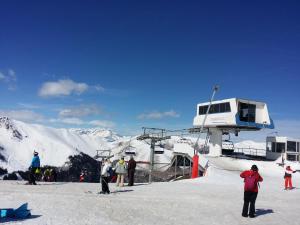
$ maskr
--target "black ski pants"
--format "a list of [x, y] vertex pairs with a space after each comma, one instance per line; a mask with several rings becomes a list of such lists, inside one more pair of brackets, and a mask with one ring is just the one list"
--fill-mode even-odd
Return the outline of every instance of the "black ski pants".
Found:
[[135, 170], [130, 169], [129, 171], [128, 169], [128, 186], [133, 186], [134, 184], [134, 176]]
[[[255, 214], [255, 204], [258, 193], [257, 192], [253, 192], [245, 191], [244, 194], [244, 203], [243, 207], [242, 216], [247, 217], [248, 215], [251, 217], [253, 217]], [[249, 203], [250, 205], [250, 211], [249, 208]], [[249, 210], [249, 214], [248, 213]]]
[[109, 180], [109, 177], [105, 177], [103, 175], [101, 179], [102, 191], [104, 193], [108, 193], [109, 195], [110, 192], [108, 184]]
[[35, 173], [37, 168], [36, 167], [32, 167], [30, 170], [29, 179], [29, 184], [33, 184], [36, 185], [36, 180]]

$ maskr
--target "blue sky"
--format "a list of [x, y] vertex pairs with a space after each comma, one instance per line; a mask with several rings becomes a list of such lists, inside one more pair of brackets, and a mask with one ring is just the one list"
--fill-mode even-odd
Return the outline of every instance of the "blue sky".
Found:
[[271, 116], [277, 125], [276, 130], [279, 134], [300, 137], [300, 103], [299, 98], [300, 74], [300, 1], [123, 1], [12, 1], [1, 1], [0, 26], [0, 92], [1, 100], [0, 113], [24, 121], [44, 124], [55, 127], [88, 127], [99, 126], [110, 127], [124, 135], [140, 132], [142, 126], [160, 127], [172, 129], [191, 127], [197, 103], [209, 100], [213, 84], [219, 84], [221, 88], [215, 97], [219, 99], [236, 97], [261, 100], [267, 102]]

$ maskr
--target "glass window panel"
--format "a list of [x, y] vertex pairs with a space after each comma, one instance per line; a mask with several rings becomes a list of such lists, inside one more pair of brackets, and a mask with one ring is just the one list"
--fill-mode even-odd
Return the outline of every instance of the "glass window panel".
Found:
[[226, 103], [225, 104], [225, 112], [231, 112], [230, 103], [228, 102]]
[[203, 109], [203, 114], [206, 114], [208, 109], [208, 106], [204, 106]]
[[215, 106], [216, 105], [212, 104], [209, 111], [209, 114], [211, 114], [215, 113]]
[[291, 141], [287, 141], [287, 151], [294, 152], [296, 152], [296, 142]]
[[267, 151], [272, 151], [272, 142], [267, 142], [266, 148], [267, 146]]
[[248, 122], [255, 122], [256, 105], [252, 104], [243, 103], [239, 103], [239, 117], [241, 121]]
[[297, 160], [297, 156], [296, 155], [292, 155], [288, 154], [287, 156], [287, 160], [292, 161], [296, 161]]
[[280, 153], [285, 152], [285, 143], [278, 143], [280, 142], [276, 143], [276, 152]]
[[205, 115], [208, 108], [208, 106], [200, 106], [199, 109], [199, 115]]
[[274, 142], [272, 142], [272, 152], [275, 152], [276, 150], [276, 143]]
[[221, 103], [220, 106], [220, 112], [222, 113], [226, 111], [226, 103]]

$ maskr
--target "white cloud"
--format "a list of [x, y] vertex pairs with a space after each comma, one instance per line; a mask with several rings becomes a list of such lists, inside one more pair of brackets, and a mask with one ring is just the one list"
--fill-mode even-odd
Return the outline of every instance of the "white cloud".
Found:
[[111, 128], [115, 126], [115, 123], [111, 121], [101, 120], [94, 120], [92, 121], [91, 121], [87, 124], [100, 127], [108, 128]]
[[0, 71], [0, 80], [4, 80], [6, 76], [2, 73]]
[[10, 69], [6, 72], [8, 73], [4, 73], [0, 72], [0, 81], [1, 81], [5, 82], [8, 86], [8, 90], [12, 91], [16, 90], [17, 86], [16, 88], [17, 77], [15, 71], [11, 69]]
[[61, 123], [73, 125], [84, 125], [85, 123], [85, 122], [78, 118], [72, 117], [68, 118], [58, 119], [50, 119], [49, 122], [54, 123]]
[[9, 69], [8, 72], [9, 79], [13, 81], [16, 81], [17, 79], [15, 71], [11, 69]]
[[76, 118], [65, 118], [60, 120], [62, 121], [60, 122], [67, 124], [82, 125], [84, 124], [84, 121], [80, 120], [82, 119]]
[[92, 115], [98, 115], [102, 113], [102, 109], [99, 106], [95, 105], [80, 105], [80, 106], [68, 108], [60, 110], [59, 115], [61, 117], [80, 117]]
[[153, 112], [140, 114], [138, 117], [138, 119], [161, 119], [167, 117], [176, 118], [180, 117], [180, 114], [179, 114], [173, 110], [169, 110], [171, 111], [159, 112], [155, 111]]
[[24, 108], [31, 109], [37, 109], [42, 107], [40, 106], [28, 103], [18, 103], [18, 105]]
[[96, 91], [103, 92], [105, 91], [105, 88], [98, 84], [99, 85], [95, 85], [94, 87]]
[[89, 125], [106, 128], [110, 128], [115, 127], [115, 123], [111, 121], [103, 120], [102, 120], [84, 121], [79, 118], [74, 117], [71, 117], [67, 118], [62, 118], [54, 119], [50, 119], [49, 122], [54, 123], [60, 123], [72, 125], [78, 125], [76, 126], [85, 125]]
[[67, 96], [72, 94], [76, 94], [79, 95], [88, 90], [89, 86], [85, 83], [77, 83], [72, 80], [68, 79], [63, 79], [65, 80], [59, 80], [56, 82], [45, 82], [42, 86], [39, 91], [39, 96], [44, 97], [52, 97]]
[[44, 120], [44, 116], [33, 111], [27, 110], [0, 110], [0, 116], [5, 116], [14, 119], [26, 122], [41, 122]]
[[169, 111], [164, 112], [164, 116], [168, 117], [172, 117], [177, 118], [181, 116], [176, 112], [173, 110], [171, 110]]

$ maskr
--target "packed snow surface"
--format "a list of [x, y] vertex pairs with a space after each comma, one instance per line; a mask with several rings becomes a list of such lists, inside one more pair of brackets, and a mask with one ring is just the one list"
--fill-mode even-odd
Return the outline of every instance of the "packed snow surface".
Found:
[[[241, 160], [230, 160], [220, 157], [214, 159], [214, 164], [211, 163], [206, 176], [191, 180], [163, 183], [141, 184], [131, 187], [116, 188], [115, 184], [110, 184], [111, 195], [100, 195], [96, 193], [100, 191], [100, 184], [80, 183], [40, 183], [36, 186], [25, 185], [20, 181], [0, 181], [0, 208], [15, 208], [27, 201], [32, 211], [32, 218], [21, 221], [2, 221], [8, 224], [49, 224], [61, 225], [65, 224], [80, 225], [84, 224], [137, 225], [143, 224], [148, 225], [159, 224], [163, 225], [184, 224], [195, 225], [203, 224], [238, 225], [243, 224], [280, 225], [284, 224], [299, 225], [300, 197], [300, 173], [293, 174], [293, 183], [296, 188], [285, 192], [283, 177], [284, 169], [275, 163]], [[240, 171], [253, 163], [257, 164], [264, 179], [260, 186], [258, 197], [256, 203], [257, 218], [242, 218], [241, 213], [243, 202], [243, 181], [239, 176]], [[293, 169], [299, 169], [299, 164], [292, 164]]]

